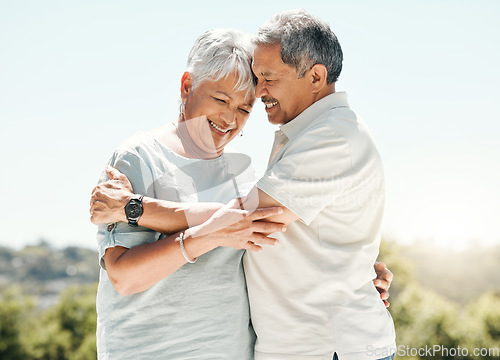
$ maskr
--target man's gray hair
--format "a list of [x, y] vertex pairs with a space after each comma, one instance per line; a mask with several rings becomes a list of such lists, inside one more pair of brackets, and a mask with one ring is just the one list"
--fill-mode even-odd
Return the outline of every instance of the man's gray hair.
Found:
[[234, 91], [246, 90], [253, 93], [255, 89], [255, 82], [251, 67], [253, 47], [250, 36], [236, 30], [230, 29], [214, 29], [206, 32], [199, 37], [195, 42], [189, 54], [186, 71], [191, 74], [193, 81], [193, 90], [201, 83], [206, 80], [217, 81], [234, 73], [238, 79]]
[[327, 70], [327, 83], [330, 84], [337, 81], [342, 68], [343, 52], [336, 36], [331, 30], [329, 25], [316, 18], [304, 10], [300, 9], [298, 10], [290, 10], [279, 13], [275, 15], [259, 28], [253, 40], [256, 45], [264, 45], [281, 44], [281, 56], [284, 63], [295, 67], [297, 73], [299, 78], [303, 77], [308, 70], [315, 64], [323, 64]]

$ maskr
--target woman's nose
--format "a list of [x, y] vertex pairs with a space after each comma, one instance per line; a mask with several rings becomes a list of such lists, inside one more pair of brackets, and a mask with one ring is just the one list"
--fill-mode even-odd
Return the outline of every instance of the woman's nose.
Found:
[[220, 115], [221, 119], [228, 125], [230, 125], [236, 122], [236, 112], [231, 110], [229, 110], [222, 112]]

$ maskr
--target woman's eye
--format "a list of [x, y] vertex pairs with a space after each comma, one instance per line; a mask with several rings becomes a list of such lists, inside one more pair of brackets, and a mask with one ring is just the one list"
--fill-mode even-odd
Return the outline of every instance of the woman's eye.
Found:
[[249, 111], [242, 108], [239, 109], [242, 113], [246, 114], [250, 114], [250, 112]]
[[213, 97], [217, 102], [224, 103], [225, 105], [226, 101], [225, 100], [218, 98]]

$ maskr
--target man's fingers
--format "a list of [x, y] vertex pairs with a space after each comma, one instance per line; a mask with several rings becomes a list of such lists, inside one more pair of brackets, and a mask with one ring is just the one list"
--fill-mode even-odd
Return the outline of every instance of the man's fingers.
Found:
[[117, 180], [121, 177], [122, 173], [116, 169], [110, 166], [106, 166], [105, 170], [108, 177], [112, 180]]
[[283, 214], [283, 208], [278, 206], [274, 206], [274, 207], [263, 208], [259, 208], [254, 211], [250, 216], [252, 220], [258, 220], [266, 218], [271, 216]]

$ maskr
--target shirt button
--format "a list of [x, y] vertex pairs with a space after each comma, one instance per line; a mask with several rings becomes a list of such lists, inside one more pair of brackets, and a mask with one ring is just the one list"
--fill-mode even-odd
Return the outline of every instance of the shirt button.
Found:
[[108, 224], [107, 229], [108, 232], [110, 232], [114, 229], [115, 225], [113, 222], [112, 224]]

